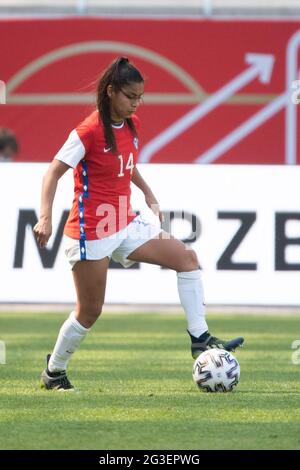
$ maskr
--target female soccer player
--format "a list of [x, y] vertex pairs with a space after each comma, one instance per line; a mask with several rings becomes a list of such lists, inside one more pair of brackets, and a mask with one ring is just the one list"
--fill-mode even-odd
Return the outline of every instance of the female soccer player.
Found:
[[158, 227], [145, 221], [131, 211], [130, 200], [130, 182], [134, 183], [144, 193], [146, 204], [163, 220], [156, 198], [136, 167], [137, 162], [139, 121], [135, 113], [142, 99], [144, 91], [144, 80], [139, 70], [124, 57], [119, 57], [102, 73], [97, 90], [97, 109], [71, 132], [66, 142], [56, 155], [43, 179], [40, 218], [33, 231], [41, 248], [46, 246], [52, 231], [52, 206], [59, 178], [70, 168], [74, 168], [74, 200], [64, 231], [65, 253], [71, 265], [77, 294], [76, 310], [72, 312], [61, 328], [52, 354], [47, 356], [47, 365], [42, 374], [42, 384], [46, 389], [69, 390], [73, 388], [66, 374], [68, 361], [99, 316], [104, 302], [107, 272], [110, 258], [128, 267], [137, 262], [144, 262], [162, 266], [177, 271], [179, 297], [187, 318], [188, 330], [191, 340], [191, 351], [194, 358], [206, 349], [214, 347], [233, 350], [244, 342], [241, 337], [226, 342], [210, 335], [205, 319], [205, 313], [200, 267], [195, 251], [186, 248], [184, 244]]

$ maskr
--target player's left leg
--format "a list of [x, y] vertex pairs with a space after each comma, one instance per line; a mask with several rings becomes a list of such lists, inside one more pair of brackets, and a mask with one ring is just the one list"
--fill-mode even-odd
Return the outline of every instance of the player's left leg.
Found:
[[201, 272], [197, 255], [194, 250], [187, 249], [183, 242], [180, 241], [165, 232], [161, 232], [158, 236], [146, 242], [131, 253], [127, 258], [132, 261], [149, 263], [159, 265], [177, 271], [177, 282], [180, 301], [186, 314], [188, 326], [188, 330], [192, 343], [191, 348], [192, 356], [195, 358], [204, 350], [214, 347], [225, 349], [231, 351], [243, 343], [243, 338], [239, 337], [229, 341], [223, 341], [211, 335], [208, 331], [208, 327], [205, 318], [205, 307]]

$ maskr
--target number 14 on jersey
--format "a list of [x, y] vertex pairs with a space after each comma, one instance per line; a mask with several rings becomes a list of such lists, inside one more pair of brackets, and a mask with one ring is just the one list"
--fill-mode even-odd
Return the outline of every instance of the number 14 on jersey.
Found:
[[[130, 153], [125, 169], [126, 170], [130, 170], [131, 175], [133, 172], [134, 166], [133, 153]], [[118, 155], [118, 156], [120, 163], [120, 170], [118, 176], [119, 177], [123, 177], [124, 175], [124, 162], [123, 155]]]

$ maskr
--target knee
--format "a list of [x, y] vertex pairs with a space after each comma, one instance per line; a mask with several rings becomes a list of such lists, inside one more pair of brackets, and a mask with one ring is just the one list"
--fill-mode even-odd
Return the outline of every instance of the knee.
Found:
[[193, 250], [186, 250], [185, 254], [182, 261], [181, 266], [178, 272], [187, 272], [199, 269], [199, 261], [196, 252]]
[[77, 305], [76, 312], [76, 317], [79, 322], [86, 328], [91, 328], [93, 324], [94, 324], [101, 314], [102, 312], [102, 305], [97, 302], [93, 303], [91, 302], [87, 302], [85, 303], [81, 303]]

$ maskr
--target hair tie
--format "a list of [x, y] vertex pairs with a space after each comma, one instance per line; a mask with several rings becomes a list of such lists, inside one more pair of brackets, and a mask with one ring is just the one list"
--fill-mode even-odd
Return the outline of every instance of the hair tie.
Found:
[[121, 65], [127, 64], [129, 61], [127, 57], [125, 57], [121, 56], [123, 57], [119, 57], [116, 63], [116, 65], [117, 67]]

